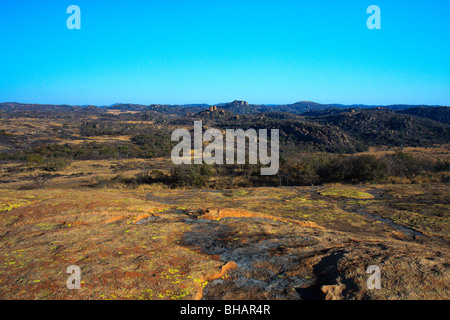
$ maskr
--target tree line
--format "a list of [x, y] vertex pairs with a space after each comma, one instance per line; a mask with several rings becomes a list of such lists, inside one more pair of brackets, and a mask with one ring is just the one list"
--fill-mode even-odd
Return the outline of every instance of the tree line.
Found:
[[449, 179], [450, 162], [440, 160], [432, 161], [414, 156], [413, 154], [401, 151], [390, 154], [386, 154], [380, 157], [366, 154], [354, 155], [314, 154], [305, 154], [297, 158], [281, 159], [280, 164], [280, 169], [277, 175], [271, 176], [260, 176], [260, 165], [239, 165], [235, 164], [215, 165], [200, 164], [194, 165], [173, 165], [167, 173], [157, 170], [141, 172], [136, 178], [136, 183], [162, 183], [174, 187], [205, 187], [220, 188], [243, 187], [272, 186], [312, 186], [327, 183], [387, 183], [389, 178], [410, 179], [422, 175], [430, 178], [437, 177], [447, 183]]

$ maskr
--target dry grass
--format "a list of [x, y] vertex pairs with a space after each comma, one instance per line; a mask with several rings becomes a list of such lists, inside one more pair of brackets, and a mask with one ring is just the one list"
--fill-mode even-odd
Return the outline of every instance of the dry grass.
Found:
[[429, 159], [435, 161], [439, 159], [442, 160], [450, 161], [450, 144], [444, 144], [431, 147], [401, 147], [396, 148], [380, 147], [370, 147], [368, 151], [360, 153], [358, 154], [366, 154], [378, 156], [395, 153], [397, 151], [401, 151], [413, 154], [416, 157], [425, 159]]

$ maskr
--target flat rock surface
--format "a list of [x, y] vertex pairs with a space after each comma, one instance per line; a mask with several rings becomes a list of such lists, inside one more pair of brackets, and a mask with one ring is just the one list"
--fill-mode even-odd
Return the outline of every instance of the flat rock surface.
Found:
[[[433, 186], [408, 185], [307, 187], [297, 188], [252, 188], [232, 190], [183, 190], [161, 189], [154, 190], [86, 189], [55, 189], [21, 190], [2, 189], [0, 196], [0, 299], [314, 299], [450, 299], [449, 233], [449, 191], [446, 185]], [[81, 290], [67, 289], [67, 266], [76, 265], [81, 268]], [[381, 269], [381, 289], [370, 290], [367, 286], [369, 275], [366, 271], [371, 264]]]

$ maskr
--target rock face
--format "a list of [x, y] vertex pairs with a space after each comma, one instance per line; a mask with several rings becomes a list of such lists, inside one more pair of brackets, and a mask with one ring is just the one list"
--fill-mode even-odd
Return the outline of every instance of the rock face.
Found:
[[233, 113], [230, 112], [221, 108], [219, 108], [216, 106], [210, 106], [209, 108], [202, 111], [196, 114], [195, 115], [195, 116], [199, 116], [205, 118], [214, 118], [224, 116], [233, 116]]
[[221, 105], [221, 108], [234, 113], [239, 114], [249, 114], [254, 112], [257, 110], [254, 105], [250, 105], [248, 102], [236, 100], [232, 102], [227, 104]]
[[248, 102], [244, 101], [240, 101], [236, 100], [232, 102], [233, 105], [238, 106], [249, 106]]

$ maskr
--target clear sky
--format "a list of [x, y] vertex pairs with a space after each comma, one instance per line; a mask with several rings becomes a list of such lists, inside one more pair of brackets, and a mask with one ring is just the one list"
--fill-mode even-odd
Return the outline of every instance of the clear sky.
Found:
[[[149, 104], [215, 103], [244, 100], [254, 104], [281, 104], [309, 100], [321, 103], [410, 104], [450, 105], [450, 0], [333, 0], [183, 0], [104, 1], [100, 0], [56, 0], [50, 1], [0, 0], [0, 102], [109, 105], [117, 102]], [[81, 10], [81, 30], [69, 30], [65, 24], [69, 16], [66, 12], [69, 5], [78, 5]], [[365, 24], [369, 16], [366, 11], [371, 4], [381, 8], [381, 30], [369, 30]]]

